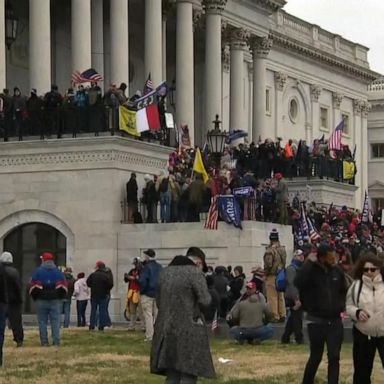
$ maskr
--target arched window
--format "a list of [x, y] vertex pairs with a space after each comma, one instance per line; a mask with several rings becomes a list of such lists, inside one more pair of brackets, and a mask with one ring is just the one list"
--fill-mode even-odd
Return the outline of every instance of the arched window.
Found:
[[35, 268], [40, 265], [41, 261], [39, 257], [45, 250], [53, 253], [55, 257], [55, 264], [58, 266], [66, 266], [66, 239], [64, 235], [52, 226], [40, 223], [28, 223], [20, 226], [11, 231], [4, 239], [3, 250], [11, 252], [13, 256], [14, 265], [18, 270], [21, 276], [23, 293], [23, 309], [24, 313], [34, 313], [34, 308], [32, 302], [29, 296], [27, 287], [32, 273]]

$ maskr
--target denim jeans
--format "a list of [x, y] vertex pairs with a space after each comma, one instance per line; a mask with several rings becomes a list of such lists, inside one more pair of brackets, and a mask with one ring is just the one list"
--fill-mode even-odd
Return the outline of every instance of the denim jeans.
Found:
[[88, 300], [77, 300], [76, 304], [77, 308], [77, 326], [80, 327], [84, 327], [86, 324], [86, 318], [85, 314], [87, 306]]
[[233, 338], [239, 342], [250, 341], [256, 340], [260, 342], [271, 338], [273, 334], [273, 330], [272, 325], [268, 324], [257, 328], [245, 328], [237, 326], [231, 328], [230, 333]]
[[102, 298], [98, 298], [94, 297], [92, 298], [91, 299], [91, 307], [90, 324], [89, 328], [92, 329], [90, 330], [95, 329], [97, 318], [97, 312], [99, 313], [99, 317], [98, 326], [99, 330], [103, 330], [104, 328], [107, 324], [107, 306], [108, 298], [106, 297]]
[[4, 307], [0, 307], [0, 367], [2, 366], [3, 360], [3, 352], [4, 336], [6, 324], [6, 314], [5, 309]]
[[171, 214], [170, 210], [171, 206], [171, 195], [170, 191], [166, 191], [168, 192], [160, 192], [160, 211], [161, 221], [166, 223], [170, 222]]
[[64, 320], [63, 324], [64, 328], [68, 328], [70, 323], [70, 316], [71, 300], [65, 299], [63, 300], [62, 301], [62, 312], [64, 315]]
[[321, 362], [325, 344], [327, 345], [328, 361], [328, 384], [337, 384], [339, 381], [339, 370], [340, 352], [343, 339], [343, 325], [341, 319], [333, 319], [335, 320], [326, 321], [319, 323], [309, 323], [307, 327], [310, 346], [310, 356], [305, 368], [302, 384], [313, 384], [318, 367]]
[[61, 300], [37, 300], [36, 304], [37, 310], [37, 315], [39, 328], [39, 332], [41, 345], [48, 345], [48, 333], [47, 328], [48, 320], [50, 321], [51, 327], [52, 344], [58, 346], [60, 343], [60, 316]]

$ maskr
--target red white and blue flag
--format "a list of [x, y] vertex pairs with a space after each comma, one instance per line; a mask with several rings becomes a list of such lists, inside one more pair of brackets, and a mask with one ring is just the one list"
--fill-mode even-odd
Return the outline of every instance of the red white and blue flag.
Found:
[[87, 82], [99, 82], [103, 80], [101, 75], [100, 75], [95, 69], [91, 68], [81, 73], [78, 71], [74, 71], [71, 78], [72, 78], [72, 82], [76, 84], [79, 84]]
[[213, 229], [217, 230], [218, 228], [218, 214], [217, 199], [217, 195], [211, 198], [211, 203], [206, 220], [205, 221], [204, 228], [207, 229]]
[[137, 100], [136, 103], [137, 110], [136, 117], [136, 127], [139, 132], [144, 132], [150, 130], [158, 131], [161, 128], [158, 107], [158, 99], [157, 101], [156, 89], [150, 93]]
[[329, 150], [342, 150], [342, 144], [341, 142], [342, 134], [344, 127], [344, 120], [342, 120], [337, 126], [332, 133], [330, 137], [328, 142], [328, 146]]

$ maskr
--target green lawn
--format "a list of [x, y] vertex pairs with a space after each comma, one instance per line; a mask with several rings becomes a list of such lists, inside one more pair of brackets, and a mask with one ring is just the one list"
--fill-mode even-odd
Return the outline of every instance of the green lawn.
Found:
[[[149, 374], [148, 359], [150, 346], [143, 341], [143, 333], [139, 332], [134, 333], [123, 330], [108, 330], [103, 333], [72, 329], [62, 331], [62, 344], [59, 348], [39, 347], [37, 329], [27, 329], [24, 348], [15, 348], [8, 330], [4, 352], [4, 365], [0, 373], [0, 383], [9, 384], [67, 384], [83, 384], [146, 383], [150, 384], [163, 383], [164, 378]], [[230, 341], [213, 339], [212, 346], [214, 362], [218, 376], [218, 380], [200, 382], [205, 383], [250, 384], [299, 383], [308, 354], [308, 346], [283, 346], [274, 341], [258, 346], [239, 346]], [[351, 383], [352, 372], [351, 345], [346, 344], [343, 349], [341, 367], [341, 383]], [[378, 360], [376, 360], [373, 384], [384, 384], [384, 376]], [[322, 362], [317, 383], [324, 383], [326, 365]], [[218, 362], [220, 356], [234, 361], [226, 364]]]

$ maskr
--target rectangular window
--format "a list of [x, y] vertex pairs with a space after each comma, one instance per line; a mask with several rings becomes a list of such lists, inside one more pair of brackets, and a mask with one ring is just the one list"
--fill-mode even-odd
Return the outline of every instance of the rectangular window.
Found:
[[320, 129], [329, 131], [329, 125], [328, 112], [328, 108], [322, 107], [320, 107]]
[[371, 157], [372, 159], [377, 158], [384, 158], [384, 143], [374, 143], [376, 144], [371, 144]]
[[271, 113], [270, 96], [270, 89], [266, 89], [266, 113], [270, 114]]
[[380, 209], [384, 209], [384, 199], [382, 198], [373, 198], [372, 201], [372, 208], [373, 212], [377, 212]]
[[343, 134], [348, 135], [350, 134], [350, 115], [346, 113], [342, 113], [342, 118], [344, 121], [344, 125]]

